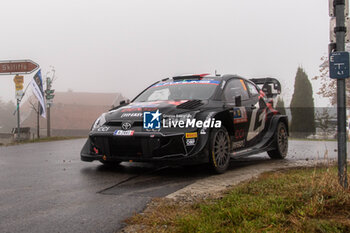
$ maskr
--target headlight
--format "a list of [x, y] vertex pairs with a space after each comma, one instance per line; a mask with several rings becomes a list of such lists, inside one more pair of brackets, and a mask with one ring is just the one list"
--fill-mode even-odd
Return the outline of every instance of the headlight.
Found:
[[97, 128], [102, 126], [106, 121], [105, 117], [106, 113], [103, 113], [94, 123], [91, 129], [92, 130], [96, 129]]

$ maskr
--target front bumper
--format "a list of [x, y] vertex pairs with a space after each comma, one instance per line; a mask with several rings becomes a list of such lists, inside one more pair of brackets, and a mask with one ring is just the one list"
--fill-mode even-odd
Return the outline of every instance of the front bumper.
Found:
[[131, 136], [116, 136], [107, 132], [92, 132], [90, 135], [81, 152], [81, 160], [89, 162], [96, 160], [103, 161], [123, 161], [146, 162], [161, 162], [181, 164], [192, 164], [208, 162], [208, 156], [205, 147], [207, 139], [206, 135], [199, 135], [194, 139], [196, 144], [188, 145], [186, 136], [186, 132], [166, 134], [159, 132], [136, 132]]

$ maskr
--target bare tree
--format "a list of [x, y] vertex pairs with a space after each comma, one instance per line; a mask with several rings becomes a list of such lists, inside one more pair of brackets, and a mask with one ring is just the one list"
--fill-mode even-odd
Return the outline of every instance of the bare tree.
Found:
[[31, 97], [29, 97], [28, 101], [31, 106], [31, 107], [36, 114], [37, 118], [37, 138], [40, 138], [40, 106], [41, 108], [40, 103], [39, 101], [35, 101], [32, 95]]
[[[335, 79], [331, 79], [329, 76], [329, 63], [328, 56], [325, 56], [321, 57], [321, 65], [319, 66], [319, 70], [320, 74], [319, 75], [314, 77], [313, 80], [316, 80], [320, 82], [321, 86], [317, 94], [321, 96], [329, 99], [331, 104], [335, 105], [337, 101], [336, 92], [337, 94], [337, 84]], [[347, 78], [346, 81], [346, 91], [349, 92], [350, 90], [350, 82]], [[347, 107], [350, 107], [350, 97], [348, 94], [347, 97]]]
[[333, 123], [332, 125], [332, 120], [336, 119], [335, 118], [335, 117], [331, 115], [328, 108], [323, 108], [322, 112], [316, 112], [316, 122], [317, 128], [321, 129], [323, 133], [324, 136], [328, 135], [331, 132], [335, 130], [334, 125]]

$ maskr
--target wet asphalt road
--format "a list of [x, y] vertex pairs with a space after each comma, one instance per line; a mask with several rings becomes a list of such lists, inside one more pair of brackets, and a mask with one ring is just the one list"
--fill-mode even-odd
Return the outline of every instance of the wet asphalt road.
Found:
[[[212, 175], [205, 170], [203, 166], [169, 168], [171, 167], [156, 167], [149, 164], [131, 163], [125, 163], [115, 168], [110, 168], [103, 166], [98, 162], [89, 163], [81, 162], [79, 155], [85, 139], [20, 145], [7, 147], [0, 147], [0, 232], [114, 232], [124, 226], [122, 221], [134, 213], [141, 211], [153, 197], [162, 197], [186, 186], [197, 180]], [[337, 158], [336, 142], [290, 141], [288, 160], [328, 158]], [[249, 158], [232, 161], [230, 169], [247, 166], [253, 166], [262, 162], [268, 163], [267, 153], [263, 153]]]

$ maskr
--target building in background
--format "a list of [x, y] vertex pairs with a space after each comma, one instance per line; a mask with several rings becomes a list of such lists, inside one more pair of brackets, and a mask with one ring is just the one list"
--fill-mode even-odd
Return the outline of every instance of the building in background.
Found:
[[[77, 92], [70, 91], [66, 92], [56, 92], [55, 94], [54, 103], [51, 108], [51, 136], [87, 136], [92, 124], [102, 113], [107, 111], [125, 98], [120, 93], [97, 93]], [[23, 103], [22, 111], [24, 111], [28, 114], [23, 113], [25, 117], [22, 123], [22, 127], [30, 127], [32, 134], [36, 132], [37, 122], [37, 117], [36, 113], [32, 108], [28, 100], [27, 102]], [[46, 119], [40, 117], [40, 136], [46, 136]]]

